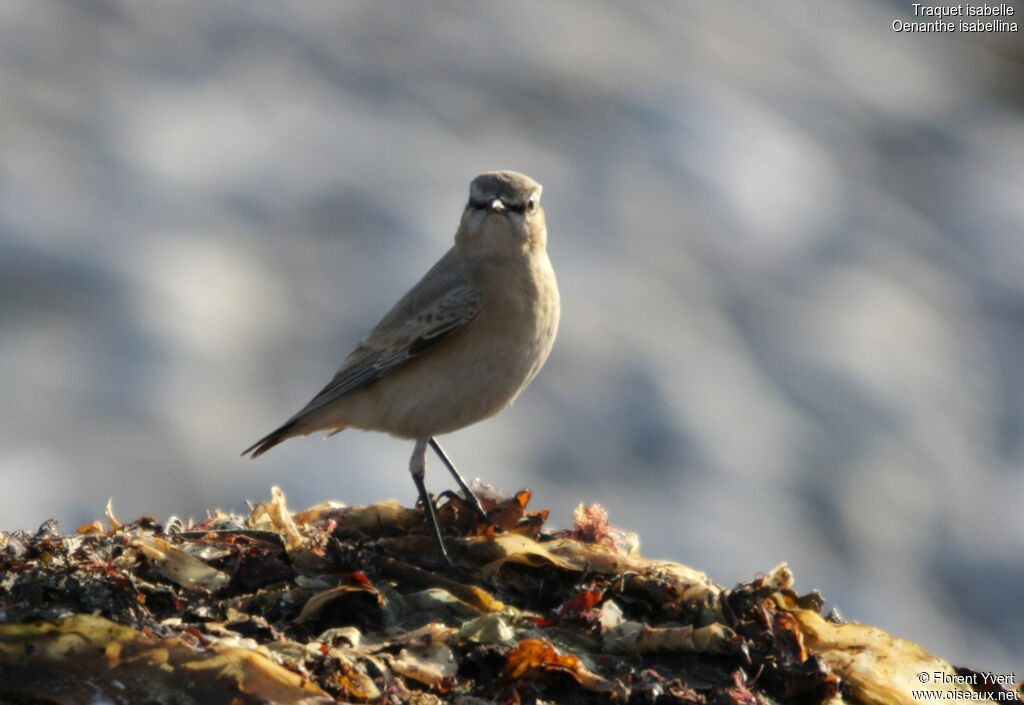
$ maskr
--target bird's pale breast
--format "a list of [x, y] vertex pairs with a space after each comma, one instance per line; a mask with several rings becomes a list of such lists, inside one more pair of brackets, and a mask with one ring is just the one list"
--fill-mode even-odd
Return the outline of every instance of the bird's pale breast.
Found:
[[558, 327], [559, 305], [557, 286], [546, 254], [540, 253], [514, 268], [502, 268], [499, 274], [481, 271], [479, 284], [487, 297], [480, 312], [459, 330], [401, 368], [350, 393], [317, 416], [315, 428], [328, 428], [336, 425], [383, 431], [402, 437], [425, 438], [450, 432], [494, 415], [514, 400], [541, 368], [551, 349]]

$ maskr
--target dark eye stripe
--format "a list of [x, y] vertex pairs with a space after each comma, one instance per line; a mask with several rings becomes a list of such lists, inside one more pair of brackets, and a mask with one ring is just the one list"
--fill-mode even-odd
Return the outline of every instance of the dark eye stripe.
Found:
[[[485, 209], [489, 208], [494, 199], [493, 198], [483, 199], [470, 198], [468, 205], [475, 209]], [[521, 214], [526, 212], [527, 208], [527, 203], [512, 203], [502, 200], [507, 210]]]

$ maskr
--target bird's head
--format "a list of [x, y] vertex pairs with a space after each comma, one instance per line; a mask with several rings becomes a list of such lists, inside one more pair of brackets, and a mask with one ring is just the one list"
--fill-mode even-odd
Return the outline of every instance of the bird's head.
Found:
[[542, 186], [528, 176], [512, 171], [493, 171], [478, 176], [471, 182], [469, 198], [455, 242], [474, 255], [521, 253], [542, 250], [546, 247], [546, 222], [540, 201]]

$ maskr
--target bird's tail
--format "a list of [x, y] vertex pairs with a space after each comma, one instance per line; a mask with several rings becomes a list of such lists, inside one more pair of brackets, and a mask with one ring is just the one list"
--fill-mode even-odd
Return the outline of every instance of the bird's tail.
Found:
[[241, 453], [241, 456], [246, 456], [251, 454], [251, 457], [255, 459], [273, 447], [295, 434], [292, 432], [296, 424], [296, 421], [290, 421], [256, 442]]

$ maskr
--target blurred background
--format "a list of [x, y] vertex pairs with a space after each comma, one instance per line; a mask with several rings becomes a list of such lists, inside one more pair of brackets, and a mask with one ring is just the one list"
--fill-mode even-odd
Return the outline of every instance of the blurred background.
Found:
[[[0, 13], [0, 530], [30, 529], [55, 516], [66, 532], [102, 516], [109, 496], [120, 519], [204, 515], [216, 506], [242, 511], [279, 483], [295, 510], [330, 498], [354, 504], [416, 497], [407, 470], [411, 442], [350, 430], [330, 440], [294, 439], [254, 462], [239, 452], [287, 418], [323, 386], [358, 340], [449, 246], [473, 176], [488, 169], [519, 169], [544, 184], [551, 253], [563, 296], [562, 328], [547, 367], [512, 408], [490, 421], [440, 439], [464, 472], [507, 490], [534, 489], [533, 508], [550, 507], [553, 525], [567, 527], [578, 502], [602, 503], [617, 526], [640, 534], [642, 554], [686, 562], [727, 586], [788, 560], [802, 593], [817, 587], [844, 616], [878, 625], [956, 663], [1004, 673], [1020, 667], [1024, 643], [1024, 48], [1020, 33], [897, 34], [893, 20], [914, 20], [909, 2], [602, 2], [430, 3], [56, 0], [7, 0]], [[437, 493], [452, 483], [434, 460], [427, 483]]]

